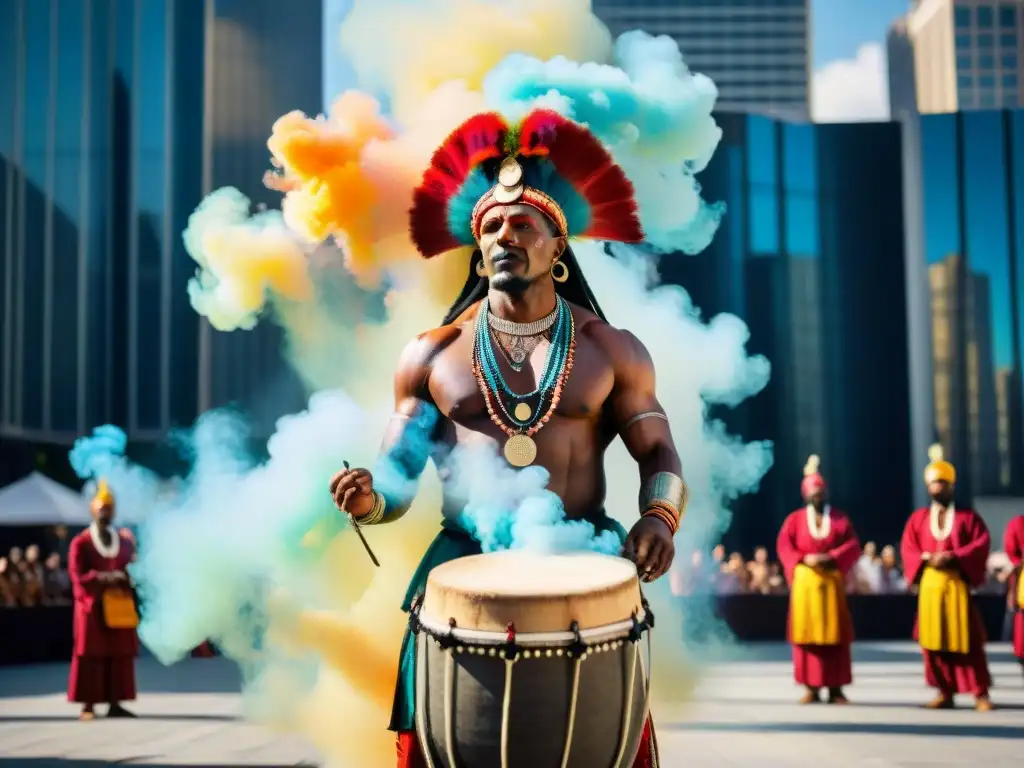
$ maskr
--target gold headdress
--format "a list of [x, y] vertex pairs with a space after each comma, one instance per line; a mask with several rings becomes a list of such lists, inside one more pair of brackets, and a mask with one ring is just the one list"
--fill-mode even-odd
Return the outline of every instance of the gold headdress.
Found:
[[945, 481], [950, 484], [955, 484], [956, 480], [956, 471], [954, 466], [944, 458], [944, 451], [941, 444], [933, 444], [928, 451], [930, 462], [924, 470], [924, 481], [927, 484], [937, 481]]
[[96, 489], [92, 501], [93, 504], [103, 506], [114, 503], [114, 497], [109, 485], [105, 479], [100, 479], [97, 483]]

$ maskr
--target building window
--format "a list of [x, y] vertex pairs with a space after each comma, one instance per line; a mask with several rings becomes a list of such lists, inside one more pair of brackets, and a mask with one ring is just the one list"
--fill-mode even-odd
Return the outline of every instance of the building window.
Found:
[[973, 65], [971, 54], [961, 54], [956, 57], [958, 71], [971, 70]]
[[955, 9], [955, 24], [958, 29], [969, 28], [971, 25], [971, 14], [969, 8], [959, 7]]
[[1003, 88], [1018, 88], [1018, 76], [1014, 73], [1009, 74], [1003, 74], [1001, 80]]
[[1005, 108], [1014, 109], [1018, 107], [1019, 101], [1018, 93], [1013, 91], [1005, 92], [1003, 96], [1003, 105]]
[[1001, 58], [1001, 66], [1005, 69], [1015, 69], [1018, 65], [1018, 59], [1016, 53], [1004, 53]]
[[969, 33], [956, 34], [956, 46], [958, 50], [969, 50], [972, 45], [972, 39]]
[[1015, 29], [1017, 22], [1017, 12], [1015, 7], [1004, 3], [999, 10], [999, 19], [1000, 27], [1007, 29]]
[[996, 99], [994, 93], [991, 91], [983, 91], [979, 97], [979, 106], [984, 109], [991, 109], [996, 107]]
[[977, 24], [980, 29], [990, 29], [994, 27], [994, 11], [992, 7], [986, 7], [985, 6], [977, 8]]
[[1000, 44], [1002, 48], [1016, 49], [1017, 45], [1017, 38], [1016, 34], [1010, 34], [1004, 33], [1000, 35]]
[[981, 48], [992, 48], [994, 45], [994, 38], [993, 34], [987, 33], [977, 34], [977, 45]]
[[993, 75], [983, 75], [978, 78], [978, 84], [980, 88], [995, 88], [995, 79]]
[[973, 77], [968, 74], [960, 74], [957, 79], [958, 88], [963, 89], [969, 89], [973, 87]]
[[979, 69], [993, 69], [995, 65], [994, 56], [989, 54], [979, 56]]

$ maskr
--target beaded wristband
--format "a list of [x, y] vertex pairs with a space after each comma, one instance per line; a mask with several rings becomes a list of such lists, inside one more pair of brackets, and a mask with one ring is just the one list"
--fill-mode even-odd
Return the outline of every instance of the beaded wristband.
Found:
[[641, 517], [656, 517], [665, 523], [668, 527], [673, 537], [678, 530], [680, 523], [680, 519], [673, 512], [662, 506], [651, 506], [642, 513]]

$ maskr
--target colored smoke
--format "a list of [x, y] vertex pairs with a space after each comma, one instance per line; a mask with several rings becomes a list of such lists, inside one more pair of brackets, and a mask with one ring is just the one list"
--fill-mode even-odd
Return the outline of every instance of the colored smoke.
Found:
[[[393, 405], [391, 377], [402, 349], [416, 334], [436, 325], [467, 276], [466, 253], [454, 252], [427, 263], [417, 258], [404, 227], [411, 193], [437, 144], [462, 120], [480, 109], [501, 109], [513, 117], [531, 104], [544, 103], [592, 125], [637, 183], [643, 221], [657, 250], [697, 252], [710, 241], [723, 210], [701, 200], [694, 174], [706, 164], [721, 135], [710, 114], [716, 91], [708, 79], [689, 73], [671, 40], [630, 33], [614, 43], [585, 0], [430, 0], [357, 0], [341, 34], [366, 91], [373, 94], [345, 93], [327, 118], [286, 115], [273, 128], [274, 186], [285, 193], [281, 212], [247, 216], [249, 202], [235, 190], [218, 190], [191, 219], [185, 242], [200, 269], [190, 288], [194, 307], [222, 330], [246, 330], [267, 318], [284, 328], [289, 358], [311, 392], [307, 411], [281, 419], [264, 459], [250, 455], [245, 421], [231, 411], [205, 414], [190, 431], [174, 437], [193, 469], [171, 484], [124, 459], [124, 434], [105, 426], [75, 445], [71, 459], [82, 478], [108, 477], [122, 517], [141, 524], [139, 561], [132, 570], [145, 598], [142, 639], [164, 661], [174, 661], [209, 637], [246, 671], [246, 707], [251, 717], [310, 737], [335, 766], [393, 765], [395, 747], [386, 729], [404, 616], [398, 609], [413, 570], [439, 525], [440, 494], [437, 472], [427, 468], [414, 506], [402, 520], [364, 531], [383, 567], [375, 569], [326, 492], [329, 479], [345, 462], [371, 468], [384, 490], [405, 490], [401, 467], [422, 461], [428, 447], [425, 429], [396, 456], [376, 456]], [[727, 502], [755, 487], [772, 462], [769, 444], [744, 442], [707, 417], [712, 404], [735, 405], [762, 389], [770, 376], [767, 360], [746, 355], [747, 328], [738, 318], [722, 315], [705, 321], [682, 288], [658, 285], [657, 260], [635, 249], [582, 243], [574, 250], [611, 324], [633, 331], [650, 351], [658, 371], [658, 395], [669, 417], [691, 491], [691, 507], [677, 541], [677, 563], [687, 563], [694, 549], [711, 549], [728, 525]], [[514, 473], [489, 449], [460, 450], [445, 471], [450, 487], [464, 499], [463, 520], [487, 549], [515, 546], [548, 551], [616, 548], [608, 533], [598, 536], [585, 524], [567, 522], [539, 467]], [[656, 699], [684, 696], [690, 668], [682, 655], [666, 578], [648, 590], [660, 620], [656, 638]], [[636, 519], [637, 466], [618, 441], [607, 454], [608, 511], [628, 528]]]

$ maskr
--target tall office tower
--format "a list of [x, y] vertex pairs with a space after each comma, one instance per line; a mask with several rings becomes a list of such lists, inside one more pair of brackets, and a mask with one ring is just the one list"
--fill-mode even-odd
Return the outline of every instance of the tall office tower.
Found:
[[270, 423], [279, 412], [293, 408], [300, 391], [280, 356], [281, 340], [272, 326], [233, 334], [213, 333], [190, 306], [186, 287], [196, 268], [180, 237], [203, 194], [221, 186], [234, 185], [257, 202], [277, 202], [260, 184], [268, 162], [266, 143], [274, 119], [290, 110], [321, 111], [321, 0], [5, 0], [0, 3], [0, 283], [0, 437], [61, 444], [106, 421], [124, 427], [132, 440], [156, 440], [174, 426], [191, 424], [200, 410], [236, 401]]
[[920, 0], [907, 15], [907, 27], [914, 51], [917, 105], [921, 114], [954, 112], [960, 110], [1006, 108], [1016, 108], [1021, 102], [1020, 66], [1022, 38], [1024, 31], [1024, 0]]
[[[227, 186], [238, 188], [255, 203], [278, 207], [281, 195], [263, 188], [262, 177], [270, 162], [266, 143], [275, 119], [295, 109], [313, 116], [323, 111], [323, 0], [206, 0], [208, 11], [206, 41], [208, 58], [205, 70], [204, 134], [202, 163], [204, 193]], [[284, 340], [278, 327], [267, 319], [251, 331], [216, 332], [204, 321], [200, 329], [198, 410], [239, 403], [251, 418], [255, 434], [268, 436], [277, 418], [304, 405], [301, 385], [283, 357]]]
[[902, 120], [917, 114], [917, 98], [915, 72], [914, 49], [907, 26], [907, 20], [903, 18], [896, 21], [889, 29], [887, 37], [888, 86], [891, 118], [895, 120]]
[[617, 35], [632, 29], [641, 29], [655, 35], [666, 34], [678, 42], [689, 67], [712, 78], [720, 90], [718, 108], [724, 111], [756, 112], [797, 120], [807, 119], [809, 114], [810, 70], [809, 0], [593, 0], [593, 12]]

